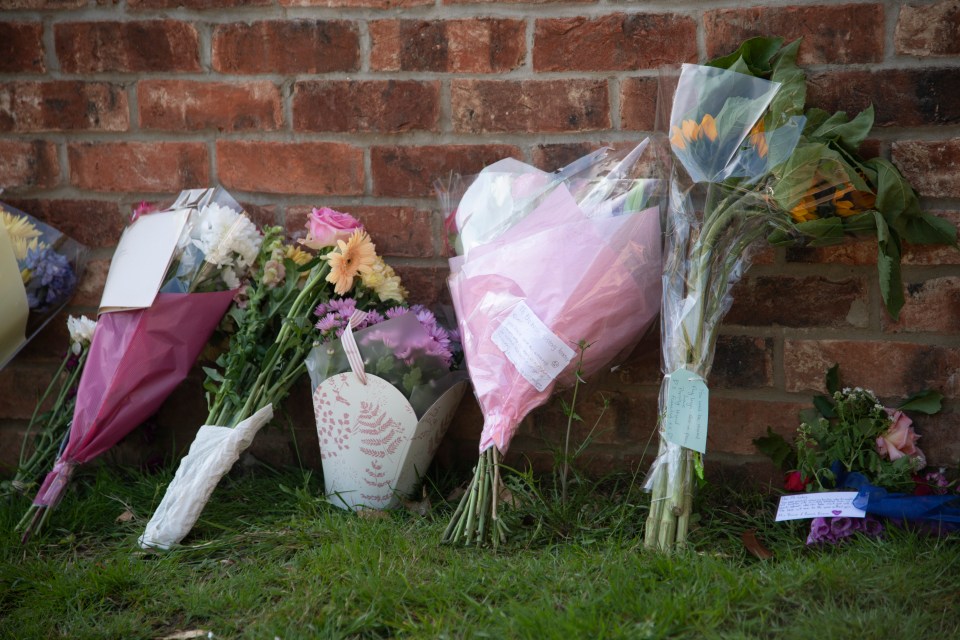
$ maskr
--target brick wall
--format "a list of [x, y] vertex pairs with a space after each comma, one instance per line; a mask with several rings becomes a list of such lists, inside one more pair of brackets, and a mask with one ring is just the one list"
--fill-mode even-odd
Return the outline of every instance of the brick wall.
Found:
[[[679, 3], [423, 0], [4, 0], [0, 28], [0, 179], [6, 200], [60, 227], [94, 248], [94, 258], [75, 303], [77, 311], [93, 312], [124, 217], [136, 201], [167, 199], [180, 189], [222, 182], [261, 220], [298, 228], [312, 205], [327, 205], [359, 215], [418, 300], [429, 303], [443, 297], [441, 218], [431, 194], [431, 181], [452, 171], [470, 173], [503, 156], [514, 156], [550, 170], [602, 144], [635, 141], [653, 127], [657, 66], [712, 57], [751, 35], [805, 36], [799, 59], [809, 72], [811, 104], [854, 112], [873, 102], [878, 122], [868, 149], [891, 158], [913, 180], [927, 208], [960, 220], [960, 2], [769, 2], [741, 9], [722, 0]], [[736, 301], [723, 329], [712, 379], [710, 461], [763, 471], [749, 441], [770, 426], [787, 433], [828, 366], [839, 361], [848, 379], [893, 399], [929, 384], [949, 397], [945, 413], [920, 422], [929, 459], [954, 465], [960, 455], [960, 253], [945, 248], [907, 249], [904, 260], [908, 299], [899, 323], [884, 315], [870, 240], [819, 250], [765, 250], [734, 293]], [[589, 420], [598, 415], [603, 397], [611, 401], [590, 459], [594, 470], [636, 467], [655, 421], [659, 366], [654, 335], [619, 369], [586, 386], [579, 412]], [[0, 374], [0, 459], [13, 460], [20, 431], [67, 338], [59, 322]], [[199, 384], [186, 384], [126, 449], [133, 454], [150, 435], [168, 455], [171, 435], [182, 448], [204, 415]], [[563, 417], [556, 402], [534, 414], [525, 424], [511, 453], [546, 463], [541, 438], [559, 442]], [[475, 404], [466, 402], [441, 453], [442, 462], [470, 464], [481, 422]], [[290, 404], [290, 419], [307, 463], [318, 460], [302, 389]], [[258, 449], [267, 457], [292, 460], [288, 435], [279, 428], [263, 436]]]

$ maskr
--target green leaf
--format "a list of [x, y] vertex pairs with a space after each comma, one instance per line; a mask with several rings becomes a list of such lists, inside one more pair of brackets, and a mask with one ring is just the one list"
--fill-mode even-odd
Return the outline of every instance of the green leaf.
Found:
[[806, 92], [805, 74], [796, 64], [797, 54], [801, 40], [797, 39], [781, 49], [774, 62], [770, 80], [781, 83], [781, 87], [774, 98], [769, 109], [772, 116], [769, 129], [773, 129], [787, 121], [791, 116], [803, 114]]
[[822, 124], [828, 120], [831, 115], [829, 112], [818, 108], [811, 108], [806, 111], [805, 115], [807, 119], [804, 130], [804, 135], [809, 136], [814, 131], [818, 129]]
[[943, 395], [937, 391], [931, 390], [924, 390], [909, 397], [900, 404], [897, 408], [903, 411], [915, 411], [930, 415], [936, 414], [941, 410]]
[[838, 243], [844, 241], [844, 227], [842, 219], [838, 218], [823, 218], [797, 223], [796, 227], [800, 232], [812, 239], [808, 244], [811, 246], [826, 246]]
[[903, 216], [898, 223], [898, 230], [903, 238], [908, 242], [914, 244], [943, 244], [957, 247], [957, 227], [951, 222], [927, 212], [922, 212], [918, 215]]
[[826, 388], [831, 395], [840, 390], [840, 383], [839, 364], [835, 364], [826, 372], [825, 381]]
[[891, 235], [883, 215], [876, 211], [878, 250], [878, 275], [881, 294], [889, 314], [895, 321], [904, 303], [903, 285], [901, 276], [900, 259], [900, 247], [896, 237]]
[[792, 210], [813, 185], [817, 170], [822, 160], [828, 153], [826, 146], [818, 143], [802, 143], [797, 146], [789, 159], [782, 165], [778, 172], [778, 179], [774, 187], [773, 195], [780, 206], [787, 211]]
[[819, 413], [824, 417], [829, 419], [837, 417], [831, 399], [826, 396], [818, 395], [813, 398], [813, 403]]
[[837, 112], [831, 116], [809, 135], [810, 139], [816, 141], [835, 141], [850, 152], [855, 152], [866, 138], [872, 128], [874, 120], [874, 110], [871, 106], [856, 116], [853, 120], [849, 120], [845, 112]]
[[794, 448], [779, 434], [768, 427], [766, 436], [757, 438], [752, 441], [757, 450], [771, 459], [776, 465], [782, 469], [788, 469], [796, 466], [796, 458]]
[[883, 216], [889, 225], [894, 225], [901, 214], [920, 215], [919, 201], [914, 191], [893, 164], [883, 158], [873, 158], [864, 163], [877, 172], [877, 191], [876, 208]]
[[731, 69], [741, 58], [753, 75], [760, 77], [768, 77], [771, 71], [770, 61], [782, 46], [783, 38], [755, 37], [743, 42], [734, 53], [714, 59], [705, 65], [726, 69]]
[[223, 382], [224, 378], [222, 374], [216, 369], [209, 367], [201, 367], [207, 376], [207, 378], [215, 382]]
[[404, 375], [403, 374], [402, 381], [403, 387], [407, 390], [408, 394], [412, 392], [415, 387], [421, 384], [422, 380], [422, 374], [419, 367], [414, 367]]

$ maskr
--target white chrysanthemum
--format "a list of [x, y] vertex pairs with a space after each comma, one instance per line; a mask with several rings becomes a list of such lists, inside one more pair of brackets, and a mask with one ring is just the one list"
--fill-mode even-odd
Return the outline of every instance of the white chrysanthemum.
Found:
[[67, 322], [68, 329], [71, 341], [71, 349], [74, 354], [78, 355], [91, 343], [96, 325], [96, 321], [90, 319], [83, 315], [78, 318], [69, 315]]
[[228, 289], [238, 289], [241, 283], [235, 271], [230, 267], [222, 268], [221, 276]]
[[203, 252], [205, 261], [218, 267], [235, 267], [240, 270], [245, 270], [254, 262], [258, 254], [262, 238], [256, 227], [245, 215], [230, 208], [211, 203], [200, 212], [200, 218], [195, 228], [193, 244]]

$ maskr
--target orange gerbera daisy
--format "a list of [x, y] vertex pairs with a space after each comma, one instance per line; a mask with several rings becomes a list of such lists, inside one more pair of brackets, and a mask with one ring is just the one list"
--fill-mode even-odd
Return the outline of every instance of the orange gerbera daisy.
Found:
[[346, 242], [342, 240], [338, 240], [338, 249], [325, 255], [330, 265], [330, 273], [326, 276], [326, 281], [335, 284], [334, 292], [342, 296], [349, 292], [353, 287], [355, 277], [370, 272], [377, 258], [375, 247], [367, 233], [357, 228]]

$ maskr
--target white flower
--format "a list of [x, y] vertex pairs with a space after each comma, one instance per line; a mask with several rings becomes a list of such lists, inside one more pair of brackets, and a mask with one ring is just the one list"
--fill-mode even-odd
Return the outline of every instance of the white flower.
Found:
[[96, 321], [90, 319], [85, 316], [81, 316], [77, 318], [73, 316], [68, 316], [67, 325], [71, 341], [71, 350], [75, 355], [79, 355], [85, 347], [91, 343], [96, 325]]
[[229, 267], [225, 267], [221, 272], [221, 276], [228, 289], [238, 289], [240, 286], [240, 281], [234, 270]]
[[194, 230], [193, 244], [203, 252], [205, 261], [218, 267], [236, 267], [241, 270], [245, 270], [255, 261], [262, 241], [262, 237], [255, 225], [244, 214], [212, 202], [201, 210], [199, 220]]

